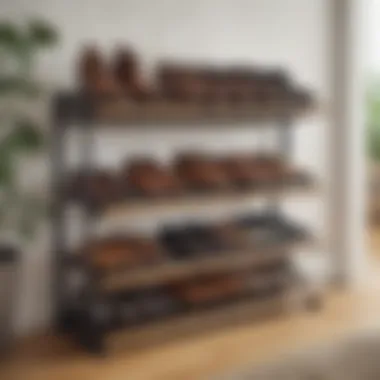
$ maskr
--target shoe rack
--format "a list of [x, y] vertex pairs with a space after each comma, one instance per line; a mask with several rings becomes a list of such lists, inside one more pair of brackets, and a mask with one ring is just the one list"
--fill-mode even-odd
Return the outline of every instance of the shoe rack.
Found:
[[[315, 111], [315, 103], [302, 104], [290, 101], [267, 105], [263, 107], [253, 104], [214, 104], [208, 105], [180, 103], [159, 99], [146, 103], [134, 103], [121, 96], [93, 97], [82, 94], [60, 93], [54, 100], [52, 139], [53, 192], [54, 196], [53, 215], [54, 299], [57, 327], [61, 330], [72, 334], [90, 351], [99, 353], [117, 345], [117, 341], [123, 339], [126, 346], [148, 342], [212, 328], [221, 325], [279, 313], [285, 309], [286, 288], [266, 297], [253, 297], [246, 295], [232, 298], [227, 302], [220, 302], [151, 319], [135, 325], [110, 327], [104, 322], [111, 313], [107, 305], [121, 292], [142, 288], [160, 286], [177, 281], [202, 276], [222, 274], [231, 271], [239, 272], [249, 267], [257, 271], [257, 279], [271, 282], [271, 275], [260, 269], [281, 262], [289, 262], [292, 252], [301, 247], [313, 247], [315, 243], [310, 234], [260, 247], [243, 247], [227, 254], [196, 256], [182, 260], [164, 259], [152, 265], [114, 272], [110, 275], [100, 277], [98, 273], [82, 256], [72, 255], [67, 243], [68, 228], [65, 211], [70, 201], [66, 195], [67, 165], [65, 161], [66, 133], [72, 128], [82, 129], [84, 138], [81, 144], [83, 169], [91, 169], [94, 161], [93, 139], [98, 129], [105, 125], [109, 128], [119, 128], [127, 133], [133, 128], [186, 128], [190, 125], [199, 127], [197, 133], [202, 134], [202, 128], [232, 128], [240, 123], [249, 123], [255, 128], [276, 128], [280, 155], [285, 161], [293, 150], [293, 121]], [[199, 209], [247, 204], [257, 197], [268, 198], [271, 203], [269, 212], [272, 216], [280, 213], [281, 202], [285, 197], [302, 196], [312, 196], [318, 193], [317, 183], [311, 177], [295, 185], [284, 179], [274, 184], [225, 192], [211, 191], [204, 193], [155, 198], [121, 198], [114, 202], [97, 207], [83, 199], [82, 204], [86, 220], [86, 232], [82, 237], [84, 241], [91, 239], [94, 220], [98, 218], [111, 219], [122, 215], [131, 218], [163, 210], [176, 210], [184, 214]], [[68, 289], [74, 289], [75, 307], [68, 294]]]

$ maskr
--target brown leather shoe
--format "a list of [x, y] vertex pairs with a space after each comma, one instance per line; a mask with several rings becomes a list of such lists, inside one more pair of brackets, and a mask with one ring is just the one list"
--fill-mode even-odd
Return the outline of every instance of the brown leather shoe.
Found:
[[252, 244], [251, 246], [244, 230], [237, 225], [238, 224], [230, 223], [225, 223], [213, 226], [210, 228], [212, 236], [216, 239], [221, 246], [225, 248], [226, 252], [234, 253], [234, 250], [239, 250], [247, 248], [252, 248]]
[[140, 194], [148, 196], [158, 196], [175, 195], [180, 193], [182, 188], [180, 179], [151, 159], [144, 159], [136, 160], [129, 164], [123, 169], [122, 176], [130, 188]]
[[232, 185], [228, 174], [218, 160], [196, 153], [191, 153], [189, 154], [184, 154], [177, 158], [175, 165], [176, 172], [183, 182], [191, 189], [200, 190], [227, 189]]
[[284, 174], [285, 166], [283, 161], [279, 157], [271, 156], [267, 156], [261, 155], [263, 156], [255, 156], [252, 160], [252, 166], [254, 174], [254, 178], [255, 182], [259, 183], [272, 182], [281, 179]]
[[110, 70], [108, 70], [107, 66], [100, 52], [94, 48], [89, 48], [83, 51], [79, 64], [79, 82], [83, 90], [91, 95], [100, 96], [113, 96], [121, 94], [121, 89]]
[[120, 48], [115, 55], [113, 67], [114, 67], [114, 74], [119, 84], [122, 88], [124, 93], [131, 97], [133, 99], [139, 101], [146, 100], [150, 97], [151, 93], [147, 85], [142, 78], [140, 63], [136, 55], [132, 50], [125, 48]]
[[107, 272], [126, 269], [142, 265], [146, 265], [158, 262], [163, 256], [163, 252], [160, 246], [154, 240], [142, 237], [132, 237], [118, 236], [94, 242], [87, 247], [85, 251], [90, 263], [98, 270], [102, 272]]
[[200, 306], [212, 302], [216, 302], [228, 299], [237, 295], [244, 290], [244, 282], [240, 275], [221, 275], [217, 276], [213, 276], [206, 278], [192, 279], [192, 280], [175, 285], [173, 289], [174, 293], [181, 301], [194, 306]]
[[122, 238], [112, 238], [105, 240], [92, 243], [86, 250], [87, 257], [95, 269], [104, 272], [115, 271], [124, 268], [128, 264], [138, 264], [138, 258], [135, 252], [125, 244], [125, 240]]
[[88, 202], [94, 206], [101, 206], [107, 203], [111, 203], [119, 198], [120, 194], [119, 187], [115, 178], [111, 173], [104, 170], [94, 170], [96, 171], [81, 172], [76, 174], [72, 177], [68, 186], [69, 188], [69, 196], [74, 199], [83, 202]]
[[232, 182], [236, 183], [238, 185], [243, 185], [243, 186], [252, 184], [256, 178], [255, 175], [255, 167], [252, 163], [252, 155], [232, 155], [232, 156], [222, 159], [221, 162]]
[[207, 95], [209, 85], [206, 74], [205, 69], [200, 67], [185, 66], [180, 64], [163, 63], [158, 70], [159, 85], [162, 90], [162, 92], [166, 98], [179, 101], [202, 101]]

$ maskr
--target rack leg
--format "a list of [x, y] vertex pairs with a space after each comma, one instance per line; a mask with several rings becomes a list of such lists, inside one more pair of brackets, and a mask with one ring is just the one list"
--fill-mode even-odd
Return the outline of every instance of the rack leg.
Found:
[[106, 353], [106, 347], [105, 336], [106, 332], [102, 317], [99, 313], [99, 307], [102, 306], [94, 301], [85, 308], [76, 318], [76, 335], [77, 339], [82, 346], [90, 353], [98, 355], [102, 355]]
[[66, 246], [66, 224], [64, 218], [65, 202], [64, 185], [64, 148], [65, 142], [64, 113], [62, 109], [62, 102], [59, 100], [56, 105], [53, 117], [52, 134], [51, 168], [52, 174], [52, 191], [53, 199], [51, 212], [52, 232], [52, 250], [53, 254], [52, 269], [53, 276], [52, 293], [52, 303], [54, 306], [54, 316], [55, 328], [60, 332], [66, 332], [70, 324], [65, 314], [64, 283], [64, 272], [65, 258], [67, 253]]
[[105, 339], [104, 334], [102, 334], [96, 326], [88, 325], [81, 330], [78, 334], [78, 339], [80, 344], [85, 348], [87, 352], [97, 355], [105, 355], [106, 353]]

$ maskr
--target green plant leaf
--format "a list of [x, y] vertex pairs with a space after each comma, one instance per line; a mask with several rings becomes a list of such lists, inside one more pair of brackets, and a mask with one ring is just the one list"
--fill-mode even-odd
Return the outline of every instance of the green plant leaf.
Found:
[[375, 161], [380, 161], [380, 81], [378, 77], [373, 77], [369, 83], [367, 90], [366, 101], [366, 108], [367, 130], [366, 141], [367, 153], [370, 158]]
[[9, 95], [13, 93], [18, 87], [18, 80], [15, 79], [17, 78], [9, 77], [0, 77], [0, 95]]
[[44, 143], [43, 133], [40, 130], [37, 124], [29, 120], [21, 120], [15, 123], [15, 127], [7, 137], [4, 141], [8, 148], [14, 151], [20, 152], [20, 151], [29, 153], [38, 151], [42, 147]]
[[18, 77], [14, 77], [8, 76], [10, 77], [0, 77], [0, 96], [19, 95], [28, 98], [34, 98], [40, 95], [41, 91], [37, 84], [34, 82], [25, 78]]
[[58, 40], [58, 34], [53, 26], [44, 21], [38, 20], [33, 20], [29, 25], [28, 32], [29, 30], [29, 38], [30, 42], [36, 46], [41, 47], [49, 47], [54, 45]]
[[4, 189], [5, 188], [9, 187], [13, 181], [14, 175], [14, 170], [12, 158], [8, 151], [1, 148], [0, 153], [0, 188]]
[[5, 203], [4, 205], [3, 203], [0, 207], [0, 227], [2, 227], [4, 226], [7, 219], [6, 216], [7, 218], [7, 211]]
[[[6, 200], [0, 204], [0, 223], [4, 222], [13, 225], [14, 218], [19, 219], [19, 232], [26, 237], [32, 236], [36, 225], [36, 221], [45, 214], [40, 200], [30, 198], [30, 194], [21, 194], [16, 181], [18, 154], [25, 153], [32, 153], [40, 149], [44, 142], [44, 135], [37, 124], [26, 118], [20, 118], [12, 109], [8, 110], [4, 107], [2, 119], [2, 124], [7, 127], [12, 126], [13, 128], [8, 135], [0, 140], [0, 192], [6, 196]], [[11, 95], [17, 99], [21, 97], [35, 97], [40, 94], [41, 89], [33, 80], [33, 71], [40, 49], [50, 47], [58, 41], [58, 35], [54, 27], [43, 21], [34, 20], [26, 25], [19, 25], [10, 21], [0, 21], [0, 52], [1, 56], [0, 95], [4, 97]], [[19, 114], [23, 115], [21, 109]]]
[[20, 33], [19, 28], [14, 24], [10, 22], [4, 21], [0, 23], [0, 47], [9, 51], [14, 51], [19, 50], [20, 46], [24, 44], [24, 37], [22, 33]]

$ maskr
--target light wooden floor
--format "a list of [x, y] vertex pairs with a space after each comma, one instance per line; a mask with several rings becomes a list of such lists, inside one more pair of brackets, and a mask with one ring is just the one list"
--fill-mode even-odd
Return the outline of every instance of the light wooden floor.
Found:
[[[370, 285], [344, 293], [334, 292], [327, 296], [326, 305], [322, 311], [313, 313], [300, 311], [270, 321], [241, 325], [220, 331], [196, 336], [138, 352], [125, 351], [103, 358], [90, 357], [67, 341], [51, 337], [42, 337], [28, 340], [19, 345], [15, 354], [0, 366], [0, 380], [7, 380], [119, 380], [166, 380], [199, 379], [247, 365], [253, 365], [278, 358], [287, 353], [325, 342], [332, 341], [351, 334], [355, 334], [364, 329], [380, 328], [380, 281], [371, 281]], [[380, 247], [380, 232], [373, 236], [371, 247]]]

